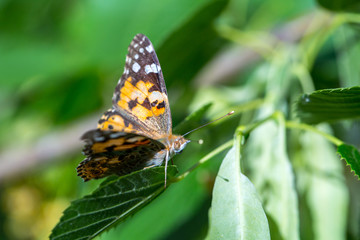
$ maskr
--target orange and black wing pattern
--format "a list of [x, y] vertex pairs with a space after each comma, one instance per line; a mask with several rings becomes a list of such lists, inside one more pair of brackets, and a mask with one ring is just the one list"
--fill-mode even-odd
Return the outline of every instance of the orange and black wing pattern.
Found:
[[135, 134], [122, 132], [104, 131], [98, 129], [87, 132], [81, 137], [86, 143], [83, 153], [87, 156], [85, 160], [81, 162], [77, 168], [78, 176], [82, 177], [85, 181], [101, 178], [114, 174], [120, 175], [125, 175], [137, 170], [139, 170], [157, 163], [156, 154], [166, 147], [158, 141], [148, 138], [144, 136]]
[[124, 72], [115, 90], [113, 98], [113, 107], [123, 118], [129, 120], [145, 133], [143, 134], [156, 139], [164, 137], [171, 134], [172, 128], [171, 116], [165, 83], [160, 65], [152, 44], [146, 36], [141, 34], [137, 34], [129, 46]]

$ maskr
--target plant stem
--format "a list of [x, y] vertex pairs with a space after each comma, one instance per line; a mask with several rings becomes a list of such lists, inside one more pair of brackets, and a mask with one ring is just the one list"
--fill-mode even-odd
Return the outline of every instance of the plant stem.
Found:
[[320, 135], [321, 135], [337, 146], [338, 146], [342, 144], [344, 142], [339, 139], [318, 129], [314, 127], [303, 123], [299, 123], [291, 121], [287, 121], [284, 125], [288, 128], [300, 129], [314, 132]]

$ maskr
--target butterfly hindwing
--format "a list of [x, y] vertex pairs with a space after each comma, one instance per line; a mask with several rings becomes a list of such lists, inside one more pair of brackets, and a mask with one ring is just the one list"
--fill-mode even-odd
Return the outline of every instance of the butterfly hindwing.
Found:
[[[96, 179], [115, 174], [120, 175], [124, 175], [148, 166], [157, 161], [156, 156], [165, 146], [161, 143], [153, 139], [140, 135], [131, 133], [108, 131], [104, 131], [97, 129], [85, 133], [82, 138], [86, 143], [83, 153], [86, 155], [86, 159], [81, 162], [77, 168], [78, 175], [82, 177], [86, 181], [92, 179]], [[163, 160], [157, 159], [161, 162]], [[154, 161], [148, 161], [152, 159]]]

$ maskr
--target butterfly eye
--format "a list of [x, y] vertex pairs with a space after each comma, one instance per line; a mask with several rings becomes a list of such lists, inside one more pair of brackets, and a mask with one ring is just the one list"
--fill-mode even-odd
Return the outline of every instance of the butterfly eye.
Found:
[[173, 146], [174, 148], [175, 153], [181, 153], [186, 146], [190, 141], [191, 140], [187, 140], [182, 137], [181, 137], [177, 139], [176, 139]]

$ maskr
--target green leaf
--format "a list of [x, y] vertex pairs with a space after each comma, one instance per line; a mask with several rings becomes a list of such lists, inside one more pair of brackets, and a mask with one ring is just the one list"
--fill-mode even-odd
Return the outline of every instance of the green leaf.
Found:
[[[199, 209], [206, 207], [208, 204], [209, 193], [205, 187], [199, 183], [199, 174], [193, 172], [181, 181], [174, 184], [162, 194], [148, 205], [129, 219], [101, 235], [101, 240], [132, 239], [150, 240], [159, 239], [172, 239], [171, 235], [174, 235], [181, 239], [190, 239], [185, 236], [187, 231], [191, 231], [195, 235], [201, 233], [199, 222], [195, 225], [187, 226], [183, 226], [183, 224], [195, 217], [198, 220]], [[207, 222], [205, 213], [204, 219], [203, 225]]]
[[301, 210], [301, 239], [346, 239], [346, 233], [348, 225], [348, 217], [349, 197], [348, 188], [343, 173], [343, 167], [336, 155], [332, 144], [322, 136], [313, 132], [307, 131], [292, 137], [299, 141], [300, 145], [292, 158], [297, 178], [296, 182], [299, 196], [299, 206]]
[[331, 11], [340, 12], [352, 12], [359, 13], [360, 11], [360, 2], [357, 0], [317, 0], [318, 4], [327, 9]]
[[215, 183], [213, 191], [213, 196], [210, 213], [210, 227], [207, 239], [270, 239], [269, 229], [267, 219], [258, 196], [254, 187], [247, 177], [240, 173], [240, 164], [239, 159], [236, 158], [235, 148], [233, 147], [227, 154], [222, 163], [217, 177]]
[[349, 164], [352, 170], [356, 174], [359, 179], [360, 177], [360, 154], [356, 147], [352, 145], [344, 144], [338, 145], [337, 152], [341, 157], [343, 159]]
[[290, 161], [287, 155], [285, 128], [283, 121], [279, 121], [277, 126], [275, 122], [271, 121], [264, 124], [251, 133], [246, 148], [246, 165], [248, 165], [249, 177], [254, 184], [262, 200], [269, 222], [270, 230], [272, 239], [300, 239], [299, 226], [299, 212], [295, 182], [295, 178]]
[[316, 124], [316, 123], [333, 121], [343, 119], [356, 118], [360, 118], [360, 86], [348, 88], [329, 89], [319, 90], [314, 92], [310, 94], [304, 94], [297, 100], [296, 105], [296, 114], [301, 120], [303, 122], [311, 124]]
[[[109, 229], [113, 224], [124, 220], [138, 211], [164, 191], [164, 167], [154, 167], [135, 172], [131, 174], [113, 179], [113, 177], [107, 180], [96, 190], [92, 194], [71, 203], [70, 207], [65, 210], [63, 216], [53, 230], [50, 239], [91, 239], [105, 230]], [[176, 166], [168, 166], [168, 177], [173, 178], [177, 172]]]

